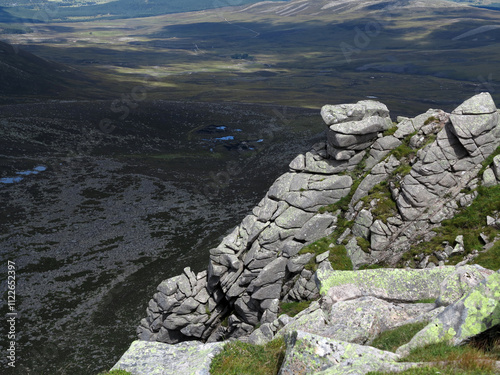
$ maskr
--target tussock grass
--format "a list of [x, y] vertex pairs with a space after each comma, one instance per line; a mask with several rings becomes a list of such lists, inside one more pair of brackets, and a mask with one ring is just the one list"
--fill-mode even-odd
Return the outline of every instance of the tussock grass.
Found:
[[371, 346], [382, 350], [394, 352], [399, 347], [409, 342], [413, 336], [424, 328], [429, 322], [420, 322], [422, 323], [417, 323], [405, 325], [394, 329], [383, 332], [371, 343]]
[[[500, 341], [497, 328], [492, 334], [480, 340], [473, 340], [469, 344], [461, 346], [452, 346], [446, 343], [431, 344], [424, 347], [413, 349], [409, 355], [402, 359], [403, 362], [414, 362], [427, 363], [428, 366], [412, 368], [397, 374], [413, 375], [432, 375], [436, 374], [445, 375], [486, 375], [499, 374], [495, 367], [495, 361], [500, 360]], [[403, 326], [393, 330], [382, 333], [371, 345], [383, 350], [393, 351], [410, 340], [409, 339], [428, 323], [418, 323]], [[371, 372], [367, 375], [381, 375], [396, 374], [392, 372]]]
[[214, 357], [210, 369], [210, 375], [276, 375], [280, 368], [284, 358], [285, 350], [285, 343], [283, 338], [278, 338], [264, 345], [256, 345], [235, 341], [226, 344], [222, 352]]

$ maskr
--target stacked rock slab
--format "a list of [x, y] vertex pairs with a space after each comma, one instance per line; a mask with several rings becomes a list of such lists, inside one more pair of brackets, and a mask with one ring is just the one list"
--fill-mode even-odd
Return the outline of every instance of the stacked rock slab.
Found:
[[389, 111], [385, 105], [375, 101], [368, 100], [366, 101], [360, 101], [355, 104], [331, 105], [325, 105], [321, 111], [322, 118], [329, 127], [327, 131], [327, 151], [330, 156], [336, 160], [348, 160], [354, 157], [361, 151], [370, 147], [379, 136], [379, 134], [392, 126], [392, 122], [389, 116]]
[[[147, 309], [147, 318], [142, 320], [138, 332], [140, 339], [170, 343], [198, 339], [212, 341], [249, 334], [257, 324], [269, 323], [276, 319], [280, 300], [285, 297], [292, 300], [309, 299], [317, 296], [318, 292], [310, 271], [304, 270], [304, 266], [312, 259], [310, 254], [297, 254], [306, 245], [333, 232], [338, 217], [330, 213], [318, 214], [318, 208], [335, 203], [350, 192], [353, 181], [349, 175], [339, 175], [339, 173], [353, 170], [365, 154], [364, 150], [391, 124], [388, 111], [384, 104], [372, 101], [362, 101], [355, 105], [330, 106], [322, 112], [325, 118], [336, 118], [337, 123], [329, 126], [329, 144], [323, 143], [315, 145], [311, 151], [297, 156], [290, 164], [290, 172], [284, 174], [278, 178], [258, 205], [216, 248], [210, 250], [210, 259], [207, 272], [195, 274], [187, 267], [183, 274], [162, 282]], [[341, 147], [346, 146], [351, 158], [340, 158], [330, 144], [330, 139]], [[317, 264], [325, 260], [325, 256], [316, 259]], [[364, 137], [363, 132], [368, 132], [369, 137]]]

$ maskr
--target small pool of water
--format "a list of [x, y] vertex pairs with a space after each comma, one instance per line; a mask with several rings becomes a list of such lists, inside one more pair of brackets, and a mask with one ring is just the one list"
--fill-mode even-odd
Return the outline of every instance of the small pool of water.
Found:
[[[47, 168], [44, 166], [37, 166], [31, 170], [22, 171], [16, 172], [17, 175], [28, 176], [33, 174], [37, 174], [46, 170]], [[11, 184], [19, 182], [23, 180], [25, 178], [18, 176], [14, 177], [10, 177], [0, 178], [0, 184]]]

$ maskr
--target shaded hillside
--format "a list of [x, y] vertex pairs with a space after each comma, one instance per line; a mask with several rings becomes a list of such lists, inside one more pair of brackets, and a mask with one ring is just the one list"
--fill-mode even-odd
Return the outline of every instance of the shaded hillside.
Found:
[[[0, 80], [2, 83], [0, 86], [0, 102], [8, 102], [16, 98], [20, 97], [33, 98], [46, 97], [54, 98], [83, 96], [82, 91], [90, 83], [82, 73], [70, 67], [49, 61], [32, 54], [7, 43], [0, 42]], [[78, 95], [73, 93], [78, 92]]]

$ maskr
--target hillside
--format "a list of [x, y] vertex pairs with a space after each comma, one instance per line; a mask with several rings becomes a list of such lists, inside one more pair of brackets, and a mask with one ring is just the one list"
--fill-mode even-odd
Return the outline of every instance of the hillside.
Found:
[[38, 100], [42, 98], [52, 98], [57, 97], [62, 98], [70, 92], [74, 94], [76, 86], [80, 89], [87, 87], [90, 83], [83, 73], [71, 67], [49, 61], [6, 43], [0, 41], [0, 79], [2, 83], [0, 86], [0, 102], [10, 102], [30, 100]]

